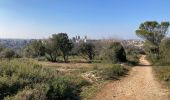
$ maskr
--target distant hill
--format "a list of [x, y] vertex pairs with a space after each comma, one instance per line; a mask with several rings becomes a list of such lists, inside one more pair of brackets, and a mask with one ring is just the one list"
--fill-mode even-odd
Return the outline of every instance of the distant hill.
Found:
[[31, 39], [0, 39], [0, 44], [1, 44], [6, 47], [9, 48], [18, 49], [23, 47], [30, 43], [30, 42], [34, 40]]

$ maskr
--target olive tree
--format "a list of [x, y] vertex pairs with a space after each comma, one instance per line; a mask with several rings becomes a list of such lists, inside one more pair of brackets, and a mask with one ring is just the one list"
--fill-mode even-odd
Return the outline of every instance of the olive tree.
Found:
[[83, 43], [79, 46], [78, 53], [79, 51], [79, 55], [80, 55], [84, 58], [89, 60], [91, 62], [92, 59], [93, 61], [95, 54], [95, 48], [94, 44], [90, 43]]
[[65, 63], [66, 62], [68, 61], [69, 52], [70, 53], [73, 47], [73, 44], [66, 33], [59, 33], [57, 34], [53, 34], [52, 37], [47, 40], [45, 44], [45, 49], [46, 49], [45, 51], [47, 55], [48, 53], [48, 58], [52, 59], [50, 60], [54, 62], [55, 62], [57, 58], [57, 56], [60, 56], [60, 54], [63, 58]]
[[45, 55], [47, 59], [48, 60], [52, 62], [56, 62], [57, 60], [58, 55], [59, 57], [59, 51], [58, 47], [54, 46], [54, 41], [53, 41], [50, 39], [49, 39], [44, 42], [45, 50]]
[[58, 48], [60, 51], [63, 58], [66, 63], [68, 60], [69, 53], [70, 53], [73, 47], [73, 44], [66, 33], [59, 33], [57, 34], [53, 34], [51, 39], [54, 43], [54, 46]]

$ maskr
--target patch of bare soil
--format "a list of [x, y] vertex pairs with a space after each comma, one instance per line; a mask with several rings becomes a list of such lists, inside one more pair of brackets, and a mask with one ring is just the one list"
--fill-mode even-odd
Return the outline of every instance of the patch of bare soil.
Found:
[[120, 79], [122, 80], [114, 81], [110, 83], [105, 86], [104, 87], [102, 91], [96, 96], [95, 100], [170, 100], [170, 98], [168, 98], [169, 91], [161, 86], [156, 80], [154, 77], [152, 70], [152, 68], [149, 63], [145, 58], [145, 56], [142, 56], [140, 59], [140, 66], [133, 67], [131, 71], [127, 77]]

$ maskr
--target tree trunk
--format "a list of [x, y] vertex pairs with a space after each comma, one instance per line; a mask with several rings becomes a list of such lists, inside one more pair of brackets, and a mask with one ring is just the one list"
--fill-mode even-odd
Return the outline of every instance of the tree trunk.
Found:
[[65, 63], [69, 62], [68, 61], [68, 55], [64, 53], [63, 54], [63, 58]]

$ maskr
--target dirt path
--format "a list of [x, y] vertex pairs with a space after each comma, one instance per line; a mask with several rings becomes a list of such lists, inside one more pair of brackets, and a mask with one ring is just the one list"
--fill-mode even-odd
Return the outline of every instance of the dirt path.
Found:
[[102, 92], [97, 95], [95, 99], [95, 100], [170, 100], [170, 98], [168, 99], [168, 91], [162, 88], [160, 84], [155, 80], [152, 72], [152, 68], [147, 60], [145, 60], [145, 56], [142, 56], [140, 59], [141, 66], [137, 66], [133, 68], [128, 76], [118, 81], [115, 81], [106, 85], [102, 91]]

